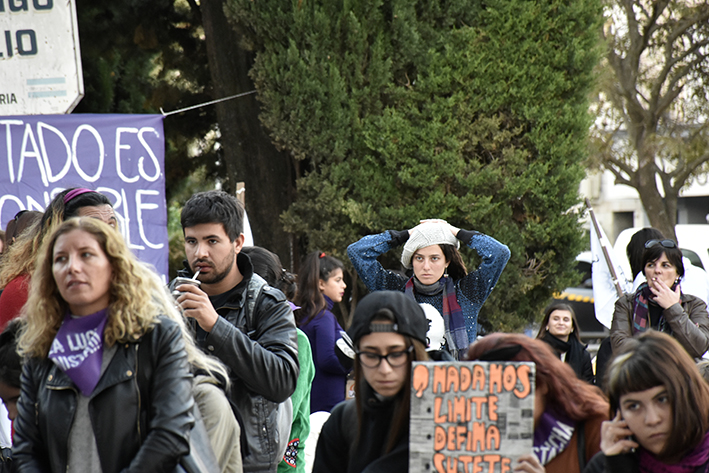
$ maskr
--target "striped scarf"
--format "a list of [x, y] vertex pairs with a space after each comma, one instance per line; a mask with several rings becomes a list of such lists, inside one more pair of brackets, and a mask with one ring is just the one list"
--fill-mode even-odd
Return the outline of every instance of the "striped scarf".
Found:
[[[448, 346], [449, 351], [458, 359], [465, 354], [469, 343], [464, 314], [457, 300], [455, 288], [452, 278], [448, 277], [443, 277], [436, 283], [442, 287], [442, 316], [444, 321]], [[408, 280], [405, 286], [405, 294], [415, 300], [414, 289], [414, 276]]]
[[[632, 328], [633, 334], [641, 333], [647, 330], [651, 325], [649, 306], [650, 299], [653, 295], [647, 283], [644, 283], [639, 286], [634, 295], [633, 300], [633, 313]], [[665, 331], [666, 322], [663, 316], [661, 315], [656, 328], [660, 331]]]

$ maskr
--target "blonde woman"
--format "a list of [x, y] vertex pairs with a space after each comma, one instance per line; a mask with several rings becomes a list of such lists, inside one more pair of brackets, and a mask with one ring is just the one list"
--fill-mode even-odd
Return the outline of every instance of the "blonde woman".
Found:
[[15, 426], [14, 456], [20, 470], [64, 472], [172, 471], [182, 456], [189, 452], [189, 432], [194, 422], [192, 388], [188, 351], [194, 351], [194, 346], [186, 344], [179, 318], [163, 316], [176, 309], [158, 279], [132, 255], [119, 233], [106, 224], [94, 218], [77, 218], [65, 222], [47, 238], [40, 250], [27, 304], [23, 310], [25, 322], [18, 344], [20, 353], [26, 357], [21, 380], [21, 394]]

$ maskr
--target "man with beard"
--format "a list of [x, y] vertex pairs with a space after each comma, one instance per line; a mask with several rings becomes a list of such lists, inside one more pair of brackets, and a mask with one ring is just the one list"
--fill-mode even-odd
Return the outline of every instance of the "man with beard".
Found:
[[246, 438], [248, 451], [242, 451], [244, 471], [275, 471], [283, 453], [280, 449], [280, 438], [287, 439], [289, 432], [278, 432], [279, 403], [287, 401], [295, 389], [299, 373], [296, 326], [292, 312], [282, 292], [269, 286], [254, 271], [248, 256], [240, 253], [244, 243], [242, 204], [234, 197], [222, 191], [209, 191], [196, 194], [187, 201], [181, 213], [181, 222], [185, 239], [186, 269], [179, 272], [180, 277], [191, 277], [198, 272], [199, 285], [171, 283], [170, 287], [177, 291], [177, 300], [187, 317], [193, 319], [196, 332], [196, 342], [208, 353], [217, 357], [229, 367], [232, 384], [229, 396], [242, 422], [242, 438]]

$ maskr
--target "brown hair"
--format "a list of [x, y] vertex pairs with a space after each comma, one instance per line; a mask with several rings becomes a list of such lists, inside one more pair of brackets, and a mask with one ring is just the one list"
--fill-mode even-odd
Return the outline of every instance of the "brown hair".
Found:
[[334, 270], [339, 269], [343, 271], [344, 278], [344, 266], [342, 262], [336, 258], [319, 251], [315, 251], [307, 255], [300, 267], [297, 278], [298, 280], [298, 287], [294, 302], [301, 308], [295, 311], [295, 316], [298, 327], [308, 323], [326, 307], [326, 302], [319, 285], [320, 280], [327, 282]]
[[666, 334], [649, 329], [639, 337], [628, 340], [613, 361], [607, 371], [605, 384], [610, 404], [610, 414], [614, 417], [620, 406], [620, 398], [627, 393], [644, 391], [659, 386], [664, 386], [669, 396], [673, 423], [667, 442], [658, 457], [665, 462], [675, 463], [701, 442], [705, 434], [709, 429], [709, 387], [700, 374], [694, 361], [676, 339]]
[[561, 310], [570, 312], [572, 321], [572, 330], [571, 335], [574, 335], [579, 342], [581, 341], [580, 332], [576, 315], [571, 305], [564, 303], [551, 303], [545, 310], [545, 314], [538, 333], [536, 337], [538, 339], [542, 339], [546, 332], [546, 328], [549, 322], [550, 317], [553, 312], [557, 310]]
[[558, 406], [572, 419], [576, 421], [581, 421], [596, 415], [608, 416], [608, 403], [599, 388], [591, 385], [579, 379], [569, 365], [561, 361], [552, 351], [548, 344], [541, 340], [532, 338], [522, 334], [493, 333], [484, 337], [471, 345], [468, 350], [467, 360], [474, 361], [501, 348], [519, 346], [519, 351], [508, 359], [499, 361], [527, 361], [536, 363], [536, 375], [535, 379], [537, 390], [541, 387], [547, 389], [546, 400]]
[[[385, 452], [389, 453], [396, 446], [408, 429], [411, 394], [411, 361], [428, 361], [428, 356], [425, 345], [420, 341], [407, 336], [403, 336], [407, 348], [413, 345], [414, 350], [408, 354], [408, 364], [409, 368], [402, 388], [396, 396], [394, 413], [387, 437], [388, 441]], [[367, 383], [357, 354], [354, 365], [354, 376], [355, 398], [358, 416], [357, 435], [357, 442], [361, 441], [362, 425], [362, 404], [365, 400], [364, 385]], [[389, 309], [380, 309], [374, 317], [371, 322], [395, 322], [394, 316]]]
[[447, 272], [450, 277], [455, 281], [464, 278], [467, 274], [467, 270], [459, 251], [455, 246], [446, 244], [441, 244], [440, 247], [447, 263], [448, 263]]

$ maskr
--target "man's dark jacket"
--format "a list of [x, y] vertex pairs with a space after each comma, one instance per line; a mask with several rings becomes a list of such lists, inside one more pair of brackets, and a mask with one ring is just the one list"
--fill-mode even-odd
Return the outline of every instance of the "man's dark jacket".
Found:
[[[215, 298], [226, 301], [214, 308], [220, 316], [211, 331], [205, 338], [197, 337], [198, 345], [221, 360], [229, 369], [232, 383], [230, 397], [240, 416], [243, 423], [241, 435], [247, 438], [249, 452], [243, 459], [244, 471], [275, 471], [281, 458], [277, 450], [281, 435], [289, 436], [289, 432], [277, 432], [277, 405], [287, 400], [295, 390], [299, 373], [296, 326], [293, 314], [282, 292], [267, 285], [261, 277], [254, 273], [248, 255], [237, 254], [237, 265], [243, 277], [243, 281], [230, 290], [224, 300], [221, 295]], [[181, 270], [178, 276], [191, 277], [189, 270]]]

